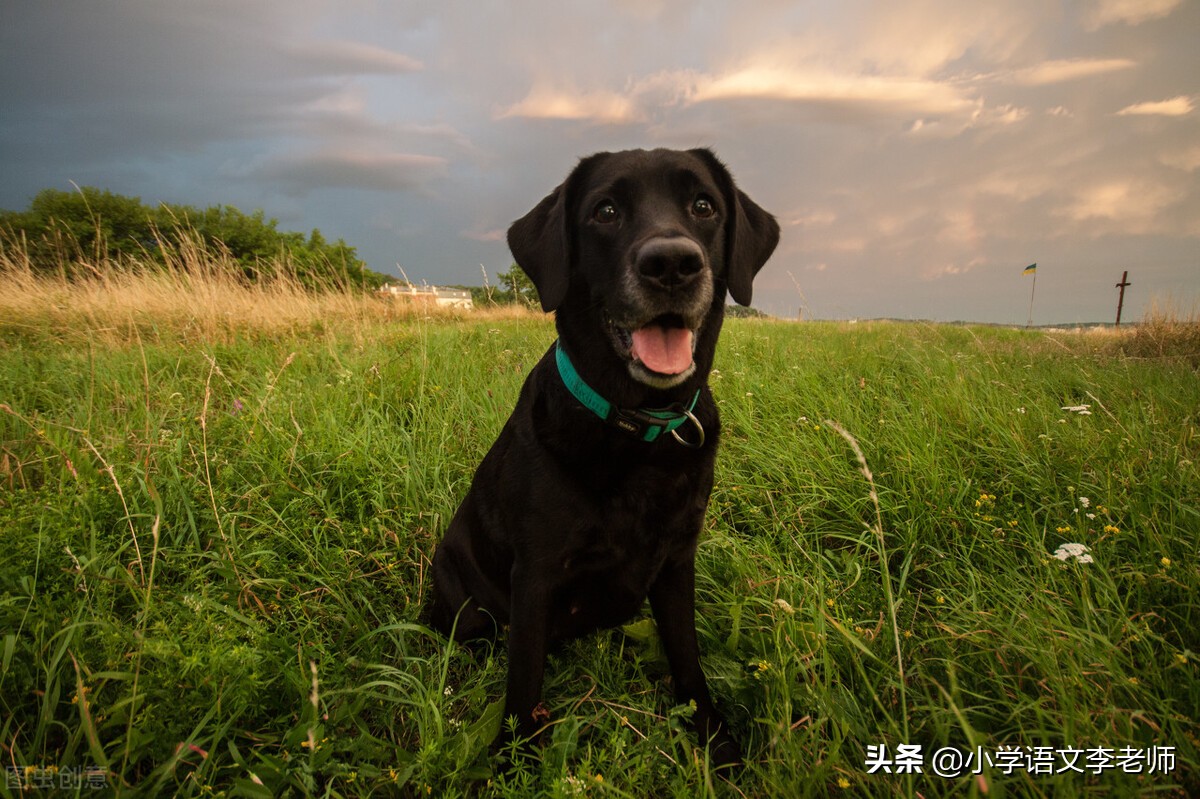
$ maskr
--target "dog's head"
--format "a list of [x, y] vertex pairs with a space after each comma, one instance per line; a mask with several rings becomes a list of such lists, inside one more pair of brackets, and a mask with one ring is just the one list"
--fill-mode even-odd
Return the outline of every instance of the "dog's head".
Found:
[[675, 387], [709, 370], [727, 291], [743, 306], [751, 302], [753, 279], [778, 243], [779, 227], [774, 218], [737, 189], [727, 168], [706, 148], [688, 151], [640, 150], [597, 154], [582, 160], [566, 181], [508, 229], [508, 243], [517, 263], [537, 286], [544, 310], [557, 311], [558, 327], [569, 348], [577, 348], [600, 332], [611, 352], [600, 354], [589, 348], [589, 357], [614, 357], [633, 380], [657, 390]]

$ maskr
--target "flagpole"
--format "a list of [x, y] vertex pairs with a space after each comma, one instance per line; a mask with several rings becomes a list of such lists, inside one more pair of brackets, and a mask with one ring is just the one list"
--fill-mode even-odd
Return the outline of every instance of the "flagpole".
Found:
[[1029, 311], [1027, 323], [1027, 329], [1032, 326], [1032, 312], [1034, 300], [1034, 295], [1036, 288], [1036, 278], [1037, 274], [1036, 269], [1033, 272], [1033, 284], [1031, 288], [1031, 298], [1029, 307]]

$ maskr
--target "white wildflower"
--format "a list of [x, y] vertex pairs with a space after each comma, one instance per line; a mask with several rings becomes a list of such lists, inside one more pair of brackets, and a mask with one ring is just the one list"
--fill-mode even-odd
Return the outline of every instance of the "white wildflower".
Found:
[[1078, 543], [1065, 543], [1060, 545], [1054, 554], [1054, 557], [1065, 562], [1069, 560], [1073, 560], [1078, 563], [1091, 563], [1095, 561], [1089, 553], [1088, 546]]

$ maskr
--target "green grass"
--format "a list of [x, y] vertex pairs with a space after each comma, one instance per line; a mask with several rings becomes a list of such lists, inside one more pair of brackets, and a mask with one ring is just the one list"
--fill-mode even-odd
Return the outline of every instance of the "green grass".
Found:
[[[434, 546], [554, 329], [545, 319], [412, 319], [327, 321], [196, 337], [189, 326], [142, 320], [117, 337], [26, 320], [0, 325], [0, 743], [5, 763], [30, 781], [88, 767], [103, 769], [107, 790], [125, 795], [518, 796], [1190, 796], [1200, 791], [1200, 436], [1200, 383], [1188, 359], [1125, 356], [1105, 338], [926, 325], [727, 322], [712, 383], [725, 423], [716, 484], [698, 557], [699, 626], [706, 673], [751, 762], [731, 784], [708, 770], [668, 686], [664, 661], [645, 623], [572, 642], [551, 657], [544, 694], [554, 722], [539, 756], [504, 774], [491, 773], [486, 750], [505, 683], [504, 649], [472, 655], [425, 630], [417, 621]], [[993, 751], [1006, 746], [1175, 748], [1171, 774], [1038, 775], [995, 767], [954, 779], [931, 775], [928, 755], [941, 746]], [[867, 774], [867, 748], [924, 745], [926, 774]], [[1093, 563], [1060, 562], [1052, 554], [1067, 541], [1089, 546]], [[851, 444], [830, 422], [852, 435], [874, 480], [869, 482]]]

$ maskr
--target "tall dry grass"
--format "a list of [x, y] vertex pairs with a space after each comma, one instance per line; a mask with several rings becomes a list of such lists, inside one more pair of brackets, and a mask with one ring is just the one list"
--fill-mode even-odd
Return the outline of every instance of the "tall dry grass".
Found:
[[141, 339], [167, 337], [188, 340], [223, 341], [250, 333], [275, 334], [342, 328], [360, 330], [367, 326], [417, 317], [452, 318], [469, 314], [474, 318], [506, 318], [533, 315], [525, 308], [498, 306], [469, 312], [450, 310], [391, 297], [382, 297], [362, 287], [332, 284], [307, 287], [285, 259], [263, 265], [253, 281], [247, 278], [244, 267], [225, 248], [208, 246], [197, 236], [184, 235], [174, 242], [158, 242], [167, 266], [147, 260], [90, 260], [80, 254], [53, 274], [37, 273], [25, 248], [19, 243], [0, 241], [0, 334], [69, 340], [84, 338], [101, 343], [119, 345]]
[[1185, 310], [1173, 300], [1156, 298], [1151, 302], [1140, 323], [1135, 326], [1132, 334], [1120, 344], [1124, 354], [1131, 357], [1182, 360], [1194, 367], [1200, 367], [1200, 309], [1193, 305], [1190, 310]]

